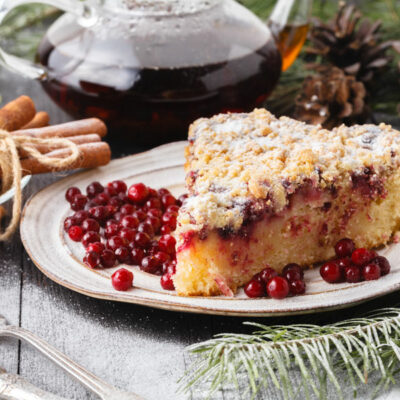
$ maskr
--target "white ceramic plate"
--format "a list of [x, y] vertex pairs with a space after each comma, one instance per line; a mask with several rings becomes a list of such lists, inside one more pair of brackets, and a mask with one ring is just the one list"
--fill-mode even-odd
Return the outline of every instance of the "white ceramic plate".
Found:
[[[5, 203], [13, 197], [15, 193], [15, 189], [13, 188], [11, 188], [11, 189], [1, 195], [0, 196], [0, 204], [4, 204]], [[29, 182], [31, 179], [31, 175], [26, 175], [28, 176], [24, 176], [21, 181], [21, 190], [23, 190]]]
[[24, 210], [21, 225], [21, 235], [25, 248], [38, 268], [52, 280], [75, 291], [98, 298], [138, 304], [170, 310], [239, 316], [266, 316], [308, 313], [341, 308], [392, 292], [400, 288], [400, 244], [393, 244], [381, 251], [392, 263], [392, 273], [378, 280], [353, 284], [328, 284], [321, 279], [318, 270], [311, 270], [304, 272], [308, 290], [305, 295], [278, 300], [268, 299], [250, 299], [245, 296], [242, 289], [234, 298], [218, 297], [205, 298], [199, 297], [180, 297], [161, 288], [159, 278], [140, 271], [137, 267], [126, 267], [134, 271], [135, 278], [134, 288], [126, 292], [115, 291], [111, 286], [110, 277], [115, 269], [94, 271], [86, 267], [81, 261], [84, 255], [82, 245], [71, 242], [65, 235], [63, 229], [63, 221], [70, 212], [64, 197], [66, 189], [71, 186], [77, 186], [83, 189], [91, 182], [95, 180], [105, 183], [115, 179], [123, 179], [129, 184], [141, 181], [153, 187], [168, 187], [176, 196], [184, 192], [184, 183], [183, 158], [185, 142], [178, 142], [159, 147], [148, 152], [112, 161], [108, 166], [75, 174], [59, 181], [42, 190], [29, 200]]

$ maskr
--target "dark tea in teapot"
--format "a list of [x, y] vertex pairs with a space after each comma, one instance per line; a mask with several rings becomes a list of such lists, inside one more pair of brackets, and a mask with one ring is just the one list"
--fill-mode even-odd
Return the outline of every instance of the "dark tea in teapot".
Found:
[[96, 116], [106, 121], [113, 133], [118, 132], [125, 137], [133, 137], [140, 144], [154, 144], [181, 139], [186, 139], [188, 126], [198, 117], [208, 117], [217, 113], [230, 111], [234, 112], [247, 111], [261, 105], [277, 83], [281, 69], [281, 58], [273, 39], [246, 55], [218, 62], [195, 66], [166, 68], [133, 66], [129, 68], [111, 69], [99, 50], [97, 59], [85, 60], [85, 67], [82, 73], [80, 60], [74, 57], [79, 51], [63, 52], [62, 47], [55, 46], [50, 37], [46, 37], [39, 48], [39, 61], [52, 71], [62, 71], [66, 65], [72, 66], [70, 70], [43, 82], [43, 86], [53, 100], [75, 117]]

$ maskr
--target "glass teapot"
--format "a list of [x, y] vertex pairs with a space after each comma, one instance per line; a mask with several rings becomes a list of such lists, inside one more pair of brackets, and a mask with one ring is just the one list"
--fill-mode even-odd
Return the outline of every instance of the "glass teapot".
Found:
[[[45, 90], [58, 105], [76, 118], [95, 116], [107, 121], [111, 132], [110, 139], [121, 137], [126, 141], [150, 145], [186, 138], [188, 126], [196, 119], [227, 111], [235, 112], [248, 111], [262, 104], [277, 83], [282, 69], [286, 69], [295, 59], [305, 40], [312, 0], [278, 0], [267, 25], [246, 8], [233, 0], [38, 0], [66, 11], [50, 28], [39, 46], [36, 65], [0, 50], [0, 63], [28, 77], [40, 80]], [[12, 8], [35, 1], [31, 0], [0, 0], [0, 23]]]

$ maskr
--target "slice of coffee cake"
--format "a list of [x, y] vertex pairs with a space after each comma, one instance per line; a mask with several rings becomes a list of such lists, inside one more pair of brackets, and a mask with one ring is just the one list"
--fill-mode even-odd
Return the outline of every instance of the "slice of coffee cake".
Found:
[[267, 264], [278, 271], [292, 261], [305, 266], [333, 257], [333, 244], [344, 236], [353, 239], [357, 247], [372, 247], [387, 243], [400, 224], [400, 133], [387, 125], [342, 126], [331, 131], [299, 122], [285, 117], [278, 119], [267, 111], [260, 109], [248, 114], [221, 114], [209, 119], [199, 119], [190, 127], [186, 166], [189, 197], [179, 212], [177, 234], [177, 269], [174, 286], [180, 295], [210, 295], [219, 294], [232, 295], [237, 288], [247, 282]]

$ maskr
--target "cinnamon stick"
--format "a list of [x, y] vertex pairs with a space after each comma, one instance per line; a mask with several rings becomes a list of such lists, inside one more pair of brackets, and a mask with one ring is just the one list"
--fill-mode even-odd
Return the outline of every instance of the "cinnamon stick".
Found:
[[[89, 135], [84, 135], [69, 137], [65, 137], [65, 138], [78, 145], [89, 143], [95, 143], [101, 141], [101, 137], [97, 134], [87, 134]], [[36, 144], [31, 146], [43, 154], [45, 154], [56, 150], [58, 148], [53, 145], [43, 144]], [[27, 153], [24, 149], [19, 149], [19, 154], [21, 159], [26, 158], [31, 156]]]
[[[109, 145], [104, 142], [98, 142], [96, 143], [87, 143], [78, 146], [80, 154], [77, 160], [69, 166], [67, 170], [70, 170], [82, 168], [93, 168], [107, 164], [111, 158], [111, 153]], [[21, 160], [21, 165], [24, 175], [45, 173], [57, 171], [45, 165], [41, 164], [38, 160], [30, 157]], [[66, 158], [70, 153], [70, 149], [59, 149], [46, 154], [46, 156], [54, 158]]]
[[12, 135], [25, 136], [30, 136], [40, 138], [63, 137], [70, 137], [83, 135], [96, 133], [101, 137], [105, 136], [107, 132], [107, 127], [102, 120], [95, 118], [81, 120], [64, 123], [62, 124], [39, 128], [18, 130], [12, 132]]
[[29, 129], [45, 127], [49, 125], [50, 119], [49, 115], [47, 112], [42, 111], [38, 112], [37, 112], [33, 119], [27, 124], [20, 129]]
[[32, 100], [27, 96], [22, 96], [5, 105], [4, 107], [0, 109], [0, 129], [8, 131], [13, 131], [19, 129], [31, 121], [35, 117], [36, 111], [35, 106]]

